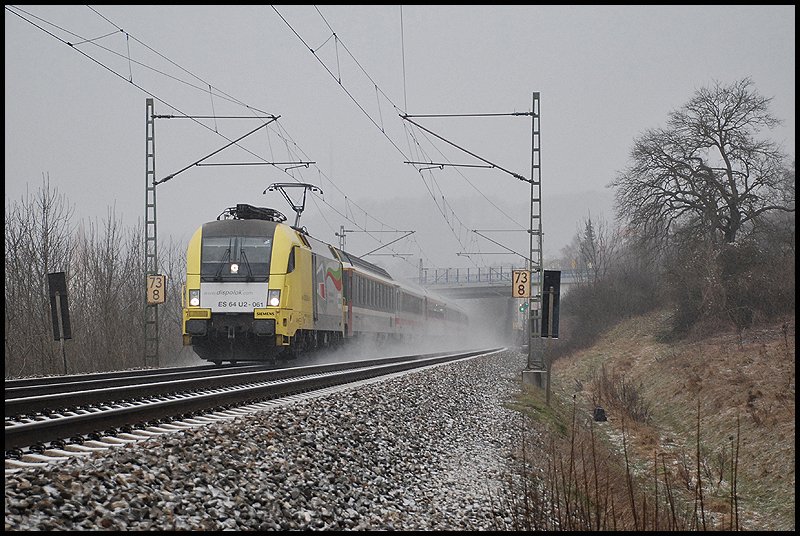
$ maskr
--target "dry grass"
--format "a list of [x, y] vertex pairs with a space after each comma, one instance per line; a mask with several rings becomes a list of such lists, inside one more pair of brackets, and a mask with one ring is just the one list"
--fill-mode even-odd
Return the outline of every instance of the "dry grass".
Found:
[[[595, 440], [619, 454], [627, 453], [630, 472], [646, 480], [657, 459], [696, 498], [696, 474], [701, 474], [704, 509], [709, 523], [723, 529], [733, 523], [730, 512], [736, 512], [741, 530], [795, 530], [795, 507], [795, 319], [743, 333], [740, 339], [734, 331], [704, 337], [701, 332], [684, 341], [668, 342], [661, 336], [668, 323], [668, 313], [660, 312], [622, 322], [593, 347], [557, 361], [552, 368], [552, 405], [555, 412], [573, 405], [581, 423], [590, 421], [595, 405], [604, 407], [609, 421], [592, 425]], [[732, 508], [731, 483], [735, 483], [736, 509]]]

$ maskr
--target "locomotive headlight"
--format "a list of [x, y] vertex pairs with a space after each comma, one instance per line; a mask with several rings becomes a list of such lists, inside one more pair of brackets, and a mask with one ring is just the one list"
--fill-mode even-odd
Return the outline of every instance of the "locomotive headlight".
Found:
[[189, 304], [192, 306], [199, 306], [200, 304], [200, 290], [198, 289], [190, 289], [189, 292]]
[[280, 293], [281, 293], [280, 289], [269, 289], [268, 294], [267, 301], [269, 306], [277, 307], [280, 303]]
[[236, 263], [232, 263], [230, 266], [230, 272], [233, 274], [237, 274], [239, 269], [239, 265]]

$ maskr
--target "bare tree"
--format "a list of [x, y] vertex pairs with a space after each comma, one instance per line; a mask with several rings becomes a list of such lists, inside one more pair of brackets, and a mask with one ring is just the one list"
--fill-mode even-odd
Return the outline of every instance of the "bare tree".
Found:
[[[756, 236], [760, 235], [761, 241], [773, 244], [779, 244], [785, 247], [788, 255], [794, 258], [796, 246], [795, 227], [795, 212], [774, 212], [766, 214], [756, 221]], [[786, 170], [782, 178], [782, 188], [783, 202], [786, 206], [795, 207], [795, 163], [793, 159], [791, 164]]]
[[167, 276], [167, 284], [165, 302], [159, 306], [159, 327], [160, 331], [159, 352], [159, 361], [162, 366], [177, 366], [197, 359], [193, 352], [187, 347], [183, 347], [182, 336], [182, 320], [183, 294], [186, 278], [186, 247], [170, 238], [169, 242], [161, 250], [159, 261], [162, 271]]
[[73, 360], [80, 371], [97, 371], [134, 368], [143, 365], [143, 337], [144, 269], [142, 261], [142, 235], [137, 228], [126, 230], [116, 216], [115, 209], [110, 208], [106, 219], [100, 222], [92, 221], [82, 222], [75, 238], [75, 250], [70, 287], [73, 296], [75, 324], [75, 339]]
[[580, 226], [569, 245], [562, 248], [561, 253], [566, 262], [575, 272], [576, 279], [580, 282], [596, 282], [605, 277], [615, 261], [615, 257], [621, 244], [622, 240], [618, 229], [610, 229], [606, 221], [601, 217], [593, 218], [590, 214], [580, 222]]
[[62, 370], [58, 348], [53, 338], [47, 278], [48, 273], [65, 271], [69, 280], [68, 268], [71, 262], [73, 251], [71, 236], [73, 208], [67, 204], [65, 197], [49, 184], [49, 175], [43, 175], [42, 185], [34, 194], [28, 193], [19, 201], [7, 202], [5, 212], [5, 377], [49, 373]]
[[[124, 228], [112, 206], [103, 221], [81, 220], [75, 229], [72, 220], [73, 210], [62, 195], [49, 185], [49, 177], [44, 177], [42, 188], [18, 201], [6, 202], [5, 227], [5, 378], [63, 373], [63, 365], [58, 346], [53, 337], [47, 281], [47, 273], [66, 271], [72, 338], [65, 347], [69, 373], [135, 368], [145, 365], [144, 331], [145, 305], [144, 225], [140, 222], [134, 228]], [[193, 352], [182, 346], [181, 323], [181, 305], [182, 287], [185, 281], [185, 246], [171, 241], [163, 252], [161, 266], [165, 268], [169, 286], [165, 303], [160, 305], [160, 352], [171, 362], [195, 360]]]
[[597, 271], [599, 267], [599, 251], [598, 238], [595, 232], [594, 225], [591, 219], [591, 214], [583, 222], [583, 233], [580, 239], [579, 244], [581, 256], [587, 269], [590, 280], [597, 281]]
[[588, 271], [580, 251], [581, 245], [581, 235], [579, 230], [572, 238], [570, 243], [561, 249], [561, 266], [568, 266], [573, 270], [575, 281], [582, 284], [588, 282]]
[[590, 213], [583, 221], [584, 232], [580, 240], [580, 250], [583, 262], [587, 269], [591, 280], [596, 281], [606, 277], [615, 259], [615, 255], [620, 244], [619, 229], [609, 229], [608, 223], [600, 216], [593, 220]]
[[786, 203], [785, 156], [776, 143], [755, 138], [762, 128], [772, 128], [781, 122], [767, 110], [771, 99], [760, 96], [753, 87], [752, 79], [746, 78], [727, 86], [716, 83], [713, 88], [701, 88], [686, 105], [670, 114], [666, 129], [651, 129], [635, 140], [631, 154], [632, 162], [610, 185], [616, 188], [617, 215], [653, 238], [665, 238], [679, 226], [691, 228], [714, 242], [734, 243], [741, 230], [763, 214], [773, 211], [794, 212], [793, 195], [791, 204]]

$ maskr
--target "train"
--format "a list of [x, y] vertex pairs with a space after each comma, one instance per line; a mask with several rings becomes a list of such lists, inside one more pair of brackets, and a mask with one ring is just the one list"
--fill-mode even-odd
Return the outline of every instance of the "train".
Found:
[[215, 220], [204, 223], [195, 231], [187, 246], [185, 286], [183, 290], [182, 321], [183, 344], [191, 347], [200, 358], [218, 365], [225, 361], [277, 361], [295, 358], [321, 348], [342, 346], [352, 340], [397, 341], [422, 341], [449, 336], [461, 337], [467, 333], [470, 317], [463, 308], [423, 288], [395, 278], [385, 269], [309, 235], [306, 229], [287, 224], [285, 216], [275, 209], [238, 204], [224, 210]]

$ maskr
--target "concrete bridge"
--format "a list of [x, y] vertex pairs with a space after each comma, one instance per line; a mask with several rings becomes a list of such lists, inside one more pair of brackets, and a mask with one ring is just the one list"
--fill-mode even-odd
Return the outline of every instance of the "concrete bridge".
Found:
[[[488, 330], [494, 337], [499, 337], [510, 345], [521, 344], [525, 334], [524, 329], [528, 316], [527, 311], [520, 311], [520, 305], [526, 299], [514, 297], [512, 293], [513, 271], [518, 270], [525, 270], [525, 266], [510, 266], [495, 268], [458, 268], [421, 270], [419, 281], [415, 277], [414, 282], [443, 297], [458, 300], [477, 319], [476, 328]], [[579, 273], [573, 270], [561, 270], [560, 296], [563, 297], [571, 287], [581, 280]]]
[[[513, 299], [512, 294], [512, 278], [514, 270], [524, 270], [524, 267], [509, 266], [496, 268], [448, 268], [431, 270], [427, 269], [423, 270], [418, 282], [422, 286], [444, 297], [455, 299], [472, 299], [505, 297]], [[561, 280], [560, 296], [564, 296], [571, 286], [580, 281], [580, 275], [574, 270], [561, 270]]]

